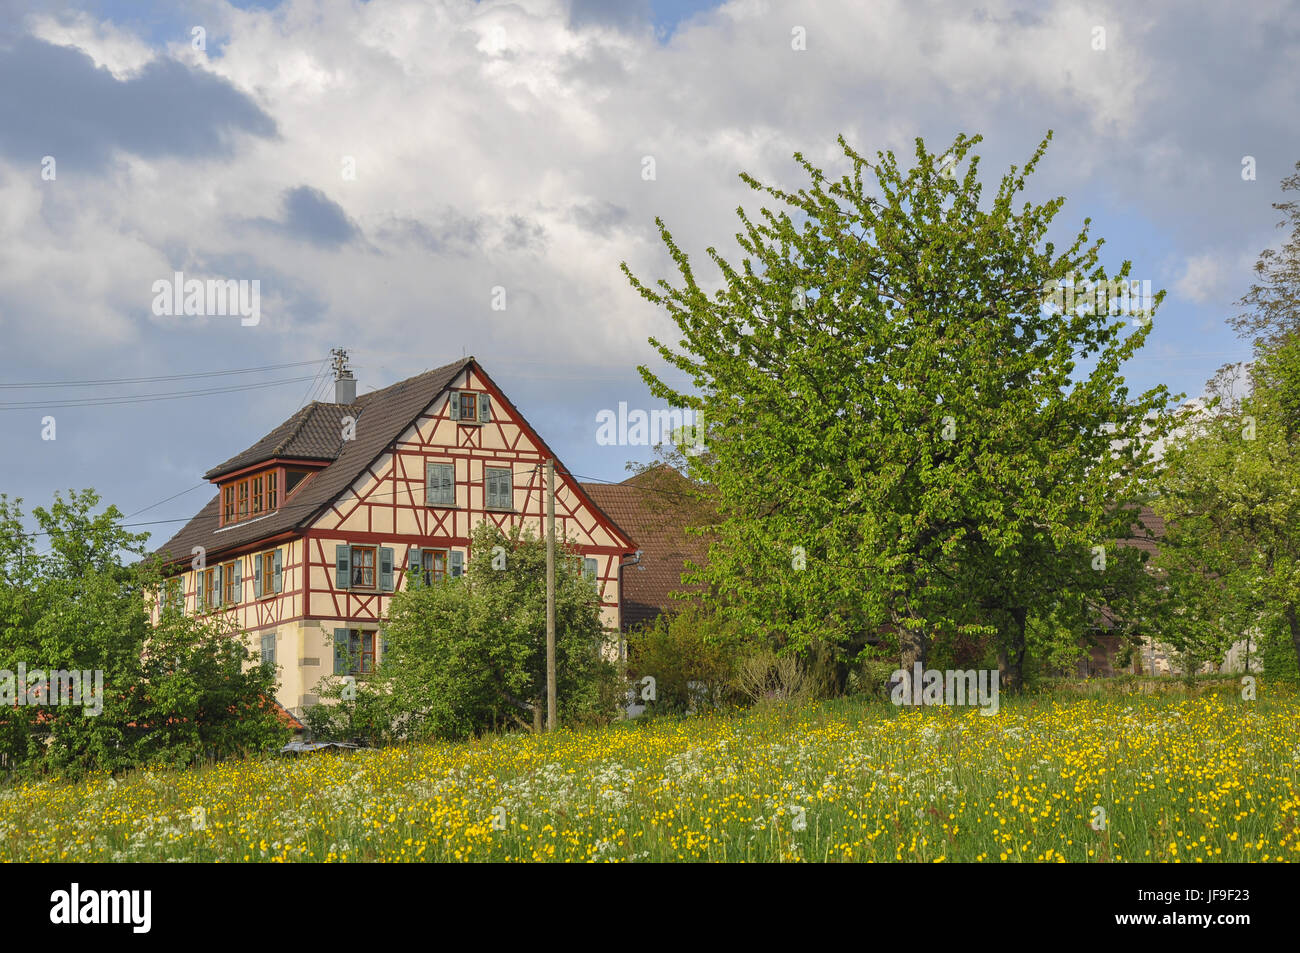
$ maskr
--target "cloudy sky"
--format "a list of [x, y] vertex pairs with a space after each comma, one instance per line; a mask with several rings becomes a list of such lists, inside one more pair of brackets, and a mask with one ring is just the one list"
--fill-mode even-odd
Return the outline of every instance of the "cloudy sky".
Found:
[[[653, 222], [660, 215], [696, 261], [710, 244], [731, 251], [738, 204], [755, 207], [738, 171], [782, 186], [801, 186], [792, 152], [842, 172], [837, 133], [867, 154], [890, 148], [909, 155], [916, 135], [940, 148], [960, 133], [982, 133], [982, 167], [990, 178], [1028, 157], [1048, 128], [1056, 135], [1029, 196], [1066, 195], [1060, 238], [1091, 217], [1111, 267], [1131, 258], [1134, 274], [1169, 292], [1147, 349], [1126, 368], [1137, 388], [1163, 382], [1194, 397], [1217, 366], [1250, 352], [1223, 323], [1247, 288], [1258, 251], [1279, 241], [1278, 182], [1300, 159], [1300, 12], [1293, 3], [980, 3], [867, 2], [496, 0], [345, 0], [106, 2], [69, 7], [0, 1], [0, 490], [44, 506], [56, 488], [91, 486], [163, 541], [211, 495], [200, 474], [247, 446], [329, 385], [315, 373], [333, 346], [349, 348], [362, 392], [473, 353], [576, 474], [618, 480], [645, 449], [596, 445], [596, 414], [604, 408], [653, 406], [634, 366], [655, 360], [646, 338], [672, 334], [667, 319], [634, 293], [617, 267], [624, 260], [645, 278], [672, 277]], [[184, 276], [260, 281], [260, 319], [154, 314], [154, 282]], [[249, 374], [147, 380], [291, 364]], [[36, 384], [133, 380], [114, 386], [49, 387]], [[165, 400], [73, 405], [166, 393]], [[56, 418], [55, 440], [41, 439], [47, 416]], [[505, 288], [505, 310], [493, 310], [495, 288]]]

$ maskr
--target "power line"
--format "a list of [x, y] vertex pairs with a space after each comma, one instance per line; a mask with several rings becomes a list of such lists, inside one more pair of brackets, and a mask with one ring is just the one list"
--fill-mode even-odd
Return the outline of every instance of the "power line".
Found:
[[328, 359], [322, 363], [324, 364], [316, 373], [308, 387], [298, 407], [299, 412], [307, 404], [308, 400], [315, 392], [318, 385], [316, 383], [323, 373], [326, 373], [328, 369]]
[[211, 484], [205, 481], [173, 495], [163, 500], [156, 502], [125, 516], [124, 519], [128, 519], [182, 496], [204, 486], [210, 486]]
[[267, 370], [316, 365], [324, 362], [325, 359], [314, 361], [294, 362], [239, 369], [146, 377], [54, 382], [38, 382], [11, 384], [0, 384], [0, 388], [10, 389], [19, 388], [72, 387], [85, 386], [106, 386], [133, 383], [148, 383], [259, 372]]
[[48, 401], [5, 402], [0, 403], [0, 410], [54, 409], [151, 402], [239, 392], [278, 386], [313, 379], [306, 376], [286, 379], [213, 388], [159, 394], [139, 395], [128, 395], [91, 399], [63, 399]]

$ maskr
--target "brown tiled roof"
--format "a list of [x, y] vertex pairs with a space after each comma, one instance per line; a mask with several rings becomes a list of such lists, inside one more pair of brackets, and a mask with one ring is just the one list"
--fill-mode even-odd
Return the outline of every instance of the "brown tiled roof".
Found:
[[[218, 530], [219, 496], [215, 496], [158, 552], [165, 560], [191, 560], [193, 547], [201, 546], [211, 555], [307, 526], [372, 463], [473, 360], [472, 356], [363, 395], [348, 405], [316, 402], [299, 412], [252, 446], [208, 473], [217, 474], [279, 456], [305, 457], [331, 461], [327, 467], [311, 476], [272, 514]], [[356, 419], [355, 440], [341, 441], [341, 418], [349, 414]]]
[[341, 418], [354, 410], [354, 406], [313, 402], [250, 447], [204, 474], [204, 479], [211, 480], [231, 472], [278, 457], [285, 458], [331, 461], [337, 457]]
[[1158, 541], [1165, 535], [1165, 521], [1151, 506], [1141, 505], [1137, 521], [1130, 526], [1130, 536], [1117, 541], [1118, 545], [1140, 549], [1154, 556], [1158, 550]]
[[676, 591], [691, 591], [701, 587], [681, 583], [681, 576], [686, 560], [702, 565], [707, 555], [707, 541], [702, 537], [687, 533], [685, 528], [698, 520], [699, 506], [690, 493], [689, 483], [671, 467], [661, 466], [617, 484], [582, 483], [582, 487], [596, 504], [622, 529], [636, 541], [642, 552], [640, 564], [625, 566], [623, 573], [623, 601], [622, 620], [624, 628], [651, 620], [661, 612], [678, 604], [669, 594]]

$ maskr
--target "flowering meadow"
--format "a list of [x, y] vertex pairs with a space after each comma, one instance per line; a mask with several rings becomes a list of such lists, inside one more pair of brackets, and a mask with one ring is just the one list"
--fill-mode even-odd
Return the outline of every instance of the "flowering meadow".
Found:
[[270, 757], [182, 771], [152, 771], [73, 784], [27, 783], [0, 789], [0, 858], [12, 861], [921, 861], [1271, 861], [1300, 859], [1300, 699], [1275, 687], [1249, 702], [1227, 692], [1198, 697], [1125, 695], [1075, 699], [1047, 696], [1008, 700], [993, 717], [969, 708], [898, 709], [883, 702], [849, 699], [798, 709], [775, 707], [735, 714], [641, 720], [601, 730], [496, 736], [461, 745], [415, 744], [381, 750]]

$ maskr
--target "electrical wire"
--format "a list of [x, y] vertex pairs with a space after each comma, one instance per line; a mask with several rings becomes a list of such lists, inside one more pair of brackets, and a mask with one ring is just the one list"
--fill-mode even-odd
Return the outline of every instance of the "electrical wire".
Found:
[[57, 409], [152, 402], [163, 400], [180, 399], [217, 394], [233, 393], [266, 388], [313, 379], [305, 376], [271, 381], [159, 394], [137, 395], [127, 395], [94, 399], [62, 399], [46, 401], [0, 402], [0, 410]]
[[2, 389], [21, 388], [71, 387], [90, 386], [107, 386], [131, 383], [147, 383], [250, 373], [268, 370], [315, 365], [325, 363], [328, 358], [315, 361], [308, 361], [277, 364], [258, 367], [151, 377], [90, 380], [82, 381], [38, 382], [11, 384], [0, 384]]

